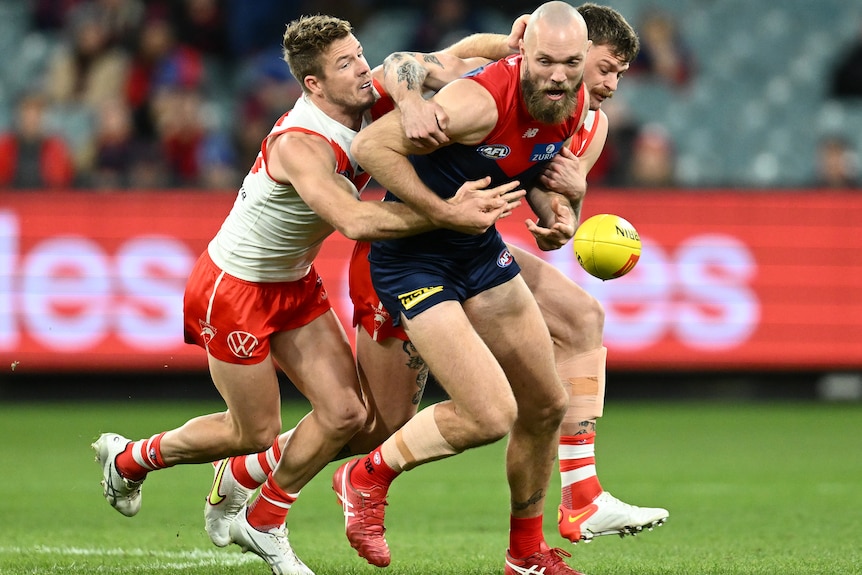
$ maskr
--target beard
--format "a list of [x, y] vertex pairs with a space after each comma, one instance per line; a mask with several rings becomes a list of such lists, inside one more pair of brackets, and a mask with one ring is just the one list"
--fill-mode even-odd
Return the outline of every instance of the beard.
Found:
[[[545, 124], [553, 125], [562, 123], [573, 115], [576, 109], [578, 92], [583, 82], [582, 78], [575, 84], [568, 83], [548, 82], [543, 87], [531, 74], [524, 63], [524, 75], [520, 82], [523, 95], [528, 112], [536, 120]], [[563, 97], [557, 101], [549, 100], [546, 95], [550, 92], [561, 92]]]
[[356, 113], [361, 114], [370, 109], [375, 104], [375, 97], [371, 91], [364, 94], [345, 94], [344, 92], [336, 90], [326, 90], [325, 97], [327, 101], [346, 110]]

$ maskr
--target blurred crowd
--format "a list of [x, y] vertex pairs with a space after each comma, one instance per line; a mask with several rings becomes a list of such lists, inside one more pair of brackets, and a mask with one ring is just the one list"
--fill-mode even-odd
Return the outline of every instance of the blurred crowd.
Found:
[[[498, 25], [523, 12], [523, 4], [511, 1], [483, 2], [463, 0], [357, 0], [350, 2], [316, 0], [28, 0], [27, 33], [43, 36], [51, 48], [37, 74], [9, 98], [10, 117], [0, 136], [0, 189], [88, 188], [107, 190], [170, 188], [235, 191], [259, 149], [261, 141], [277, 118], [291, 107], [301, 90], [281, 58], [281, 37], [286, 23], [304, 13], [328, 13], [350, 19], [363, 43], [375, 40], [363, 25], [376, 13], [409, 5], [422, 13], [401, 48], [429, 52], [475, 31], [507, 32]], [[590, 180], [608, 186], [668, 187], [676, 185], [676, 146], [667, 130], [657, 124], [640, 125], [610, 101], [607, 106], [612, 128], [606, 149]], [[647, 10], [633, 23], [642, 40], [642, 51], [626, 77], [648, 76], [682, 91], [698, 73], [698, 63], [682, 37], [672, 16], [659, 10]], [[818, 165], [825, 171], [812, 177], [812, 185], [858, 186], [857, 152], [847, 139], [823, 138]], [[853, 94], [853, 81], [862, 94], [858, 70], [862, 55], [857, 47], [842, 66], [849, 80], [836, 81], [836, 93]]]
[[40, 74], [14, 97], [10, 126], [0, 139], [0, 185], [18, 188], [94, 188], [110, 190], [133, 188], [237, 188], [243, 165], [251, 165], [261, 139], [276, 118], [290, 107], [299, 92], [279, 54], [283, 25], [303, 9], [299, 2], [214, 0], [33, 0], [29, 7], [30, 33], [44, 35], [52, 46]]

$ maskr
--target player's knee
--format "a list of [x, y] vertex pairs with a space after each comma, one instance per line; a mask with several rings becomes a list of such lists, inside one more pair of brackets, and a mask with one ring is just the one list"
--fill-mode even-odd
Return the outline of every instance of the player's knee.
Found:
[[540, 406], [540, 413], [538, 416], [538, 420], [547, 424], [547, 426], [553, 429], [557, 429], [562, 422], [569, 407], [569, 398], [568, 394], [564, 388], [560, 387], [558, 391], [552, 394], [549, 398], [547, 402]]
[[565, 323], [572, 327], [574, 332], [585, 338], [602, 333], [604, 327], [605, 315], [604, 309], [600, 302], [590, 294], [584, 292], [577, 297], [572, 305], [561, 307], [561, 311], [566, 314]]
[[552, 400], [546, 408], [547, 414], [547, 419], [550, 425], [555, 429], [561, 424], [569, 408], [569, 396], [567, 391], [561, 387], [559, 392], [555, 393]]
[[561, 424], [569, 406], [569, 397], [562, 385], [557, 392], [556, 388], [541, 398], [537, 398], [520, 407], [518, 414], [519, 424], [527, 428], [534, 429], [536, 433], [544, 433], [556, 430]]
[[345, 437], [351, 437], [360, 431], [364, 426], [367, 418], [365, 408], [361, 403], [348, 411], [342, 419], [340, 424], [337, 428], [338, 433]]
[[367, 412], [365, 407], [360, 400], [345, 405], [341, 405], [337, 408], [328, 413], [320, 413], [321, 418], [321, 422], [330, 436], [343, 439], [345, 441], [355, 435], [366, 425], [367, 417]]
[[511, 401], [499, 401], [494, 403], [494, 405], [479, 413], [475, 419], [475, 435], [482, 444], [489, 443], [499, 440], [509, 433], [517, 417], [518, 407], [513, 398]]
[[264, 451], [271, 447], [281, 431], [281, 419], [265, 422], [261, 422], [252, 429], [246, 430], [240, 434], [240, 439], [239, 452], [244, 453], [254, 453]]
[[548, 322], [548, 326], [555, 344], [555, 354], [559, 357], [565, 358], [573, 354], [581, 353], [598, 347], [602, 345], [605, 316], [604, 308], [598, 300], [583, 290], [567, 293], [569, 304], [564, 306], [557, 306], [553, 308], [553, 320]]
[[581, 314], [582, 329], [589, 333], [602, 335], [605, 319], [605, 312], [603, 307], [599, 301], [593, 296], [589, 296], [586, 301], [584, 308]]

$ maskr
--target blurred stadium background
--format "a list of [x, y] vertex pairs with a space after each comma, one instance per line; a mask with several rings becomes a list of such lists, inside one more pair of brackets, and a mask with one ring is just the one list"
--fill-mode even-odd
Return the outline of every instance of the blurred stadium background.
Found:
[[[431, 2], [305, 2], [190, 0], [140, 2], [133, 0], [0, 0], [0, 132], [11, 141], [19, 131], [21, 102], [38, 101], [40, 138], [55, 138], [67, 152], [69, 171], [51, 179], [34, 162], [16, 169], [4, 152], [0, 171], [0, 398], [214, 397], [201, 351], [181, 343], [181, 297], [186, 272], [225, 216], [263, 135], [300, 92], [278, 53], [284, 23], [301, 13], [327, 12], [351, 19], [372, 67], [395, 49], [435, 49], [471, 31], [507, 32], [512, 18], [535, 7], [532, 3], [438, 0]], [[862, 398], [862, 188], [858, 171], [862, 141], [862, 79], [856, 95], [835, 88], [835, 70], [862, 39], [862, 4], [851, 0], [650, 0], [610, 0], [637, 29], [647, 49], [653, 37], [668, 39], [679, 68], [668, 73], [647, 59], [635, 65], [606, 109], [613, 127], [606, 152], [592, 179], [584, 216], [613, 211], [634, 223], [644, 239], [644, 257], [631, 276], [603, 284], [585, 276], [568, 250], [545, 255], [598, 296], [608, 309], [609, 397]], [[333, 236], [320, 266], [342, 320], [351, 319], [343, 277], [349, 242]], [[838, 184], [827, 178], [819, 160], [827, 139], [841, 142], [839, 161], [847, 172]], [[81, 35], [92, 26], [102, 27], [103, 40], [86, 52]], [[512, 241], [528, 242], [517, 217], [503, 226]], [[94, 88], [87, 79], [102, 64], [108, 72]], [[36, 172], [32, 179], [19, 177], [24, 168]]]

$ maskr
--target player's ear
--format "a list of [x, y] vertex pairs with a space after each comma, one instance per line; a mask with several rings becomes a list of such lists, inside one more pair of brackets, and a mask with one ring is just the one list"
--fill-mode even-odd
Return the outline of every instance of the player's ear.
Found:
[[320, 79], [316, 76], [312, 75], [308, 75], [303, 78], [303, 83], [306, 88], [311, 94], [315, 94], [321, 92], [321, 84]]

